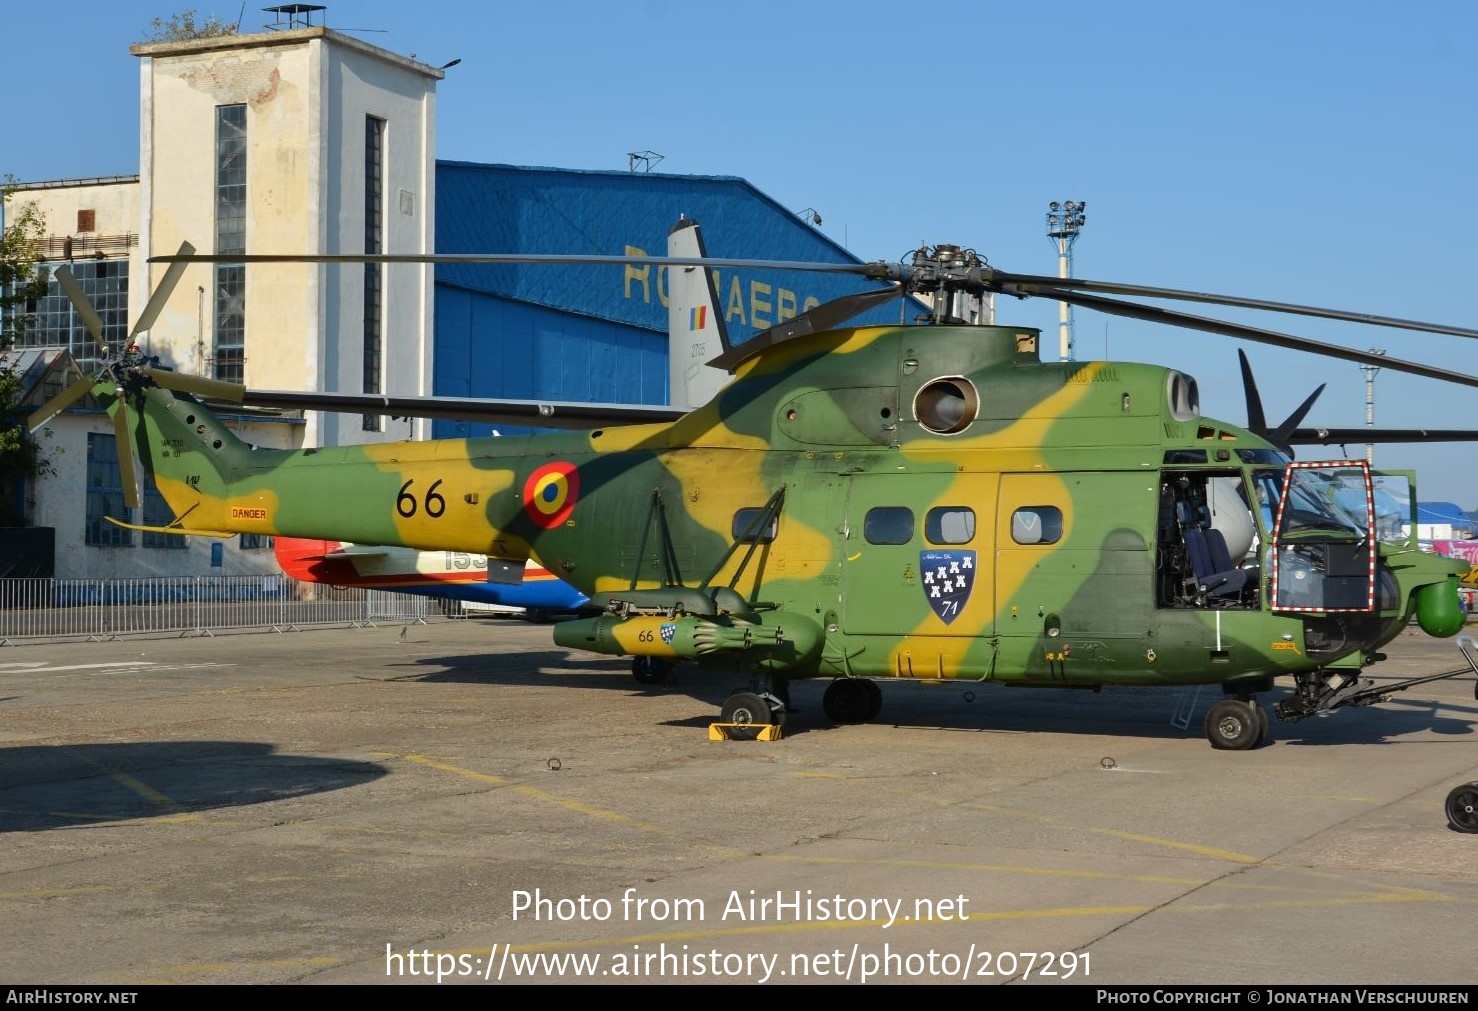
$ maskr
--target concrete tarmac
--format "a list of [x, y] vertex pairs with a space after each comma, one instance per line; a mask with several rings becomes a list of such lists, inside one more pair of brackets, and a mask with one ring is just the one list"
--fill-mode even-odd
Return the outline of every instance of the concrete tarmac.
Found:
[[[1026, 985], [1311, 984], [1473, 984], [1478, 897], [1478, 836], [1449, 828], [1444, 802], [1453, 788], [1478, 779], [1473, 675], [1421, 686], [1383, 704], [1272, 727], [1269, 744], [1248, 753], [1212, 750], [1200, 723], [1217, 690], [1106, 689], [1102, 694], [883, 682], [883, 715], [872, 725], [834, 726], [822, 714], [823, 680], [793, 686], [793, 712], [780, 741], [709, 741], [707, 728], [736, 679], [683, 671], [659, 689], [637, 685], [626, 662], [553, 647], [548, 628], [497, 617], [425, 625], [11, 647], [0, 650], [0, 958], [5, 982], [24, 984], [391, 983], [417, 985], [540, 983], [961, 983]], [[1454, 642], [1405, 631], [1376, 671], [1389, 680], [1465, 667]], [[1171, 722], [1183, 704], [1195, 706], [1188, 726]]]

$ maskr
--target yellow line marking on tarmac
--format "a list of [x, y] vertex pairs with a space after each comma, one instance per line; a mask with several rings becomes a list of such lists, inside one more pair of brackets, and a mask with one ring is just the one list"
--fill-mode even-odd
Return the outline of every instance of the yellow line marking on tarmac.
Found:
[[[1117, 830], [1074, 824], [1075, 828], [1097, 834], [1129, 840], [1244, 864], [1253, 864], [1261, 862], [1260, 858], [1222, 849]], [[965, 803], [958, 806], [970, 809], [1057, 824], [1065, 824], [1065, 820], [1053, 816], [1012, 810], [994, 805], [975, 803]]]
[[[14, 816], [41, 816], [53, 818], [99, 822], [120, 820], [117, 815], [102, 814], [91, 812], [49, 811], [38, 812], [32, 810], [8, 808], [0, 809], [3, 813]], [[69, 826], [57, 826], [63, 828]]]
[[93, 886], [80, 886], [68, 888], [40, 888], [0, 893], [0, 901], [23, 901], [28, 899], [41, 898], [48, 899], [111, 893], [122, 890], [116, 886], [95, 885]]
[[1295, 794], [1289, 795], [1289, 799], [1298, 800], [1322, 800], [1345, 801], [1366, 804], [1384, 804], [1390, 801], [1380, 798], [1360, 796], [1331, 794]]
[[171, 966], [163, 966], [151, 971], [156, 974], [165, 974], [163, 979], [130, 979], [123, 984], [134, 983], [144, 985], [177, 981], [181, 977], [189, 977], [207, 973], [212, 974], [227, 972], [288, 968], [328, 968], [343, 964], [346, 960], [338, 957], [319, 956], [262, 961], [185, 963]]
[[158, 820], [174, 822], [188, 822], [197, 820], [198, 816], [170, 798], [127, 773], [112, 772], [108, 775], [117, 782], [157, 806], [170, 812], [168, 816]]
[[[584, 949], [661, 942], [706, 940], [866, 928], [880, 928], [890, 924], [886, 918], [863, 920], [780, 923], [633, 935], [618, 937], [563, 941], [533, 942], [507, 945], [509, 952], [529, 952]], [[983, 914], [970, 912], [968, 923], [1063, 917], [1118, 916], [1139, 916], [1157, 907], [1136, 905], [1013, 911]], [[901, 918], [892, 922], [890, 929], [944, 922], [953, 924], [963, 922], [957, 918], [942, 920], [923, 918], [905, 920]], [[463, 951], [441, 954], [485, 954], [487, 949]]]
[[1464, 899], [1432, 893], [1420, 894], [1375, 893], [1341, 898], [1332, 897], [1320, 900], [1301, 900], [1297, 899], [1260, 901], [1245, 903], [1188, 903], [1183, 907], [1165, 909], [1161, 911], [1180, 913], [1232, 910], [1241, 911], [1299, 908], [1335, 908], [1362, 905], [1374, 905], [1414, 902], [1478, 904], [1478, 900]]
[[[966, 921], [956, 917], [945, 920], [926, 918], [893, 920], [891, 929], [937, 923], [994, 923], [1016, 921], [1100, 917], [1104, 916], [1135, 917], [1153, 912], [1180, 915], [1192, 915], [1223, 911], [1243, 911], [1273, 909], [1339, 907], [1424, 900], [1417, 896], [1373, 896], [1364, 898], [1275, 901], [1271, 902], [1158, 905], [1138, 905], [1087, 907], [1067, 907], [986, 912], [970, 911]], [[508, 944], [507, 951], [519, 953], [600, 948], [662, 942], [707, 940], [883, 927], [890, 922], [886, 919], [781, 923], [576, 940]], [[486, 955], [487, 949], [470, 949], [465, 951], [433, 953], [477, 956]], [[1478, 900], [1436, 897], [1436, 901], [1478, 904]]]
[[551, 803], [579, 813], [666, 837], [686, 841], [692, 841], [685, 836], [664, 827], [626, 815], [555, 795], [533, 787], [517, 783], [501, 777], [480, 772], [433, 759], [422, 755], [411, 754], [402, 756], [405, 760], [453, 774], [495, 787], [505, 788], [529, 797]]
[[[1329, 896], [1330, 886], [1323, 885], [1292, 886], [1284, 883], [1262, 884], [1238, 880], [1139, 874], [955, 861], [934, 861], [914, 859], [890, 859], [810, 856], [772, 853], [756, 855], [763, 861], [819, 865], [852, 865], [872, 867], [899, 867], [963, 871], [1096, 880], [1110, 880], [1183, 886], [1215, 885], [1240, 891], [1275, 891], [1281, 894], [1304, 890], [1323, 896]], [[1369, 891], [1354, 891], [1353, 897], [1409, 894], [1412, 898], [1431, 897], [1444, 901], [1454, 901], [1438, 893], [1389, 885], [1363, 883]], [[1265, 862], [1261, 866], [1270, 870], [1286, 870], [1304, 875], [1333, 877], [1305, 867]]]
[[1113, 872], [1068, 870], [1015, 865], [987, 864], [968, 862], [817, 857], [776, 854], [758, 854], [760, 860], [789, 863], [832, 865], [855, 865], [873, 867], [902, 867], [1001, 873], [1101, 880], [1115, 880], [1193, 886], [1204, 884], [1204, 878], [1132, 874]]
[[[926, 918], [893, 920], [890, 929], [939, 923], [968, 924], [1057, 919], [1075, 919], [1106, 916], [1137, 917], [1151, 912], [1186, 915], [1225, 911], [1352, 906], [1422, 900], [1416, 897], [1377, 896], [1364, 899], [1293, 900], [1277, 902], [1159, 905], [1138, 905], [1007, 910], [989, 912], [969, 911], [968, 920], [956, 918], [941, 920]], [[587, 949], [652, 943], [726, 939], [767, 935], [806, 933], [883, 927], [890, 922], [884, 919], [766, 924], [563, 941], [534, 942], [508, 945], [509, 952], [532, 952]], [[485, 955], [487, 950], [472, 949], [448, 954]], [[1442, 897], [1445, 902], [1475, 902]]]

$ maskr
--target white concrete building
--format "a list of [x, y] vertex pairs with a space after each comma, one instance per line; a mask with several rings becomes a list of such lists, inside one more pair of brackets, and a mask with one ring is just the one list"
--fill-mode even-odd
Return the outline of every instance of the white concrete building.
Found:
[[[145, 261], [189, 242], [201, 252], [301, 253], [430, 252], [434, 250], [435, 88], [443, 72], [324, 27], [132, 46], [140, 66], [140, 175], [22, 184], [7, 203], [35, 202], [48, 224], [42, 252], [48, 270], [65, 262], [103, 318], [103, 345], [126, 340], [167, 267]], [[150, 329], [136, 334], [139, 349], [182, 371], [244, 382], [257, 389], [418, 395], [431, 392], [433, 271], [429, 265], [214, 265], [190, 265]], [[131, 531], [105, 522], [104, 514], [144, 524], [165, 524], [172, 517], [159, 496], [145, 492], [142, 510], [123, 509], [114, 432], [106, 417], [86, 402], [55, 421], [41, 440], [55, 471], [25, 492], [32, 524], [55, 529], [57, 576], [197, 575], [276, 571], [266, 538], [237, 538], [225, 544]], [[381, 417], [314, 414], [268, 421], [244, 413], [235, 420], [252, 442], [273, 446], [388, 441], [426, 434], [426, 423], [386, 425]], [[52, 295], [24, 308], [33, 322], [24, 345], [67, 349], [84, 369], [95, 367], [103, 352], [54, 284]]]

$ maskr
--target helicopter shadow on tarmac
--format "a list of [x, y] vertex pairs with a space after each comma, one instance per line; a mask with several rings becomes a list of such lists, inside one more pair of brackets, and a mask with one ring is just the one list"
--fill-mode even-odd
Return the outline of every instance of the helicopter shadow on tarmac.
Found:
[[[898, 680], [881, 682], [884, 708], [874, 724], [902, 728], [1005, 735], [1039, 733], [1133, 737], [1147, 740], [1200, 739], [1206, 709], [1223, 696], [1216, 686], [1193, 687], [1092, 692], [1047, 688], [1038, 689], [972, 682], [944, 684]], [[708, 705], [719, 705], [731, 692], [744, 688], [744, 677], [677, 666], [662, 685], [635, 684], [626, 661], [547, 650], [513, 655], [422, 657], [411, 665], [436, 669], [393, 675], [386, 680], [537, 687], [574, 687], [618, 692], [634, 698], [681, 694]], [[1378, 706], [1351, 708], [1289, 724], [1273, 718], [1268, 743], [1307, 746], [1413, 743], [1402, 739], [1426, 731], [1447, 736], [1473, 735], [1478, 721], [1478, 704], [1397, 697]], [[791, 684], [792, 703], [784, 731], [786, 738], [817, 731], [846, 731], [823, 714], [822, 695], [831, 678], [798, 679]], [[710, 713], [686, 718], [661, 720], [660, 725], [701, 729], [714, 722]], [[1282, 689], [1266, 694], [1263, 704], [1269, 708], [1292, 693]], [[1183, 727], [1172, 721], [1179, 708], [1190, 708]]]
[[202, 811], [291, 799], [365, 784], [388, 773], [379, 763], [312, 756], [277, 754], [275, 745], [260, 741], [194, 741], [20, 746], [7, 748], [0, 778], [0, 833], [43, 831], [149, 818], [188, 819]]

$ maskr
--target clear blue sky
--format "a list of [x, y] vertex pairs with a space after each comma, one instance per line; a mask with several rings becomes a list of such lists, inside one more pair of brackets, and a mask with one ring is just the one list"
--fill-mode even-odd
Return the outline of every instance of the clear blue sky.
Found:
[[[1086, 200], [1088, 221], [1075, 248], [1074, 273], [1082, 277], [1208, 291], [1474, 327], [1478, 97], [1472, 66], [1478, 4], [1453, 0], [1196, 3], [1174, 0], [897, 3], [651, 0], [530, 3], [346, 0], [327, 4], [326, 25], [436, 66], [460, 58], [438, 90], [438, 157], [583, 169], [626, 169], [628, 151], [661, 152], [660, 172], [741, 176], [788, 207], [819, 209], [825, 232], [864, 259], [896, 259], [922, 243], [974, 247], [998, 268], [1030, 274], [1057, 271], [1043, 219], [1049, 200]], [[6, 4], [0, 70], [0, 172], [28, 181], [138, 172], [138, 66], [127, 47], [188, 3], [84, 0], [64, 5]], [[1205, 413], [1241, 424], [1246, 419], [1234, 341], [1077, 310], [1078, 357], [1163, 362], [1198, 377]], [[1365, 378], [1358, 365], [1247, 343], [1269, 417], [1279, 421], [1322, 381], [1330, 384], [1306, 423], [1345, 427], [1365, 425]], [[1172, 306], [1478, 375], [1478, 342], [1307, 319]], [[1382, 370], [1376, 380], [1377, 425], [1478, 428], [1478, 390]], [[1478, 509], [1478, 446], [1378, 447], [1377, 466], [1418, 470], [1421, 497]], [[1049, 355], [1056, 350], [1056, 303], [1001, 299], [999, 321], [1042, 328]], [[259, 30], [267, 16], [257, 4], [198, 2], [194, 9]], [[1340, 450], [1304, 449], [1302, 458], [1336, 457]]]

